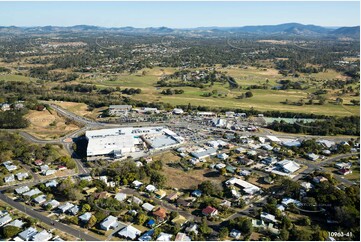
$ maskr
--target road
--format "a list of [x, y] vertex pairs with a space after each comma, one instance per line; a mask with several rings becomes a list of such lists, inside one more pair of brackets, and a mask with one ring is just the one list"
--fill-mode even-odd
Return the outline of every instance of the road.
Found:
[[0, 193], [0, 200], [21, 211], [27, 214], [31, 217], [36, 219], [48, 225], [71, 235], [80, 239], [88, 241], [98, 241], [100, 240], [96, 238], [82, 232], [82, 231], [78, 230], [59, 222], [53, 220], [53, 219], [49, 218], [34, 210], [32, 208], [14, 201], [2, 193]]
[[[346, 154], [342, 154], [334, 156], [330, 158], [324, 160], [320, 162], [315, 163], [309, 162], [306, 165], [309, 167], [301, 173], [294, 177], [293, 180], [298, 180], [304, 177], [304, 176], [313, 172], [325, 165], [332, 163], [344, 158], [348, 158], [355, 155], [357, 155], [360, 153], [350, 153]], [[337, 174], [333, 174], [334, 176], [338, 181], [348, 185], [353, 185], [354, 182], [348, 180]]]

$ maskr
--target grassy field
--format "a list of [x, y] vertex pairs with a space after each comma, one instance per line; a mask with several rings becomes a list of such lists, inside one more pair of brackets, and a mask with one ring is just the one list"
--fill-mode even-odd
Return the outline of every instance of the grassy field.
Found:
[[[144, 70], [146, 75], [142, 75], [142, 71], [125, 76], [117, 76], [114, 81], [106, 80], [92, 79], [91, 81], [99, 87], [114, 87], [118, 86], [122, 88], [138, 88], [142, 89], [142, 93], [131, 97], [137, 100], [145, 100], [154, 102], [159, 101], [176, 105], [186, 105], [190, 103], [193, 105], [202, 105], [216, 107], [223, 107], [249, 109], [252, 108], [262, 111], [272, 110], [279, 111], [287, 111], [328, 115], [346, 116], [351, 115], [359, 115], [359, 106], [351, 106], [350, 100], [360, 98], [351, 96], [341, 96], [344, 100], [344, 105], [337, 105], [330, 103], [323, 105], [307, 105], [301, 106], [282, 104], [286, 99], [293, 103], [303, 99], [307, 100], [308, 95], [316, 90], [321, 84], [321, 80], [336, 78], [344, 79], [345, 77], [334, 71], [330, 70], [326, 72], [309, 75], [302, 75], [298, 78], [287, 78], [295, 81], [302, 80], [308, 82], [309, 89], [305, 90], [286, 90], [256, 89], [252, 90], [253, 97], [245, 99], [237, 99], [238, 96], [246, 92], [245, 88], [251, 85], [259, 85], [268, 84], [272, 86], [278, 85], [276, 81], [282, 79], [287, 79], [278, 74], [278, 70], [272, 69], [257, 69], [252, 66], [246, 69], [234, 68], [217, 68], [217, 71], [225, 72], [233, 77], [242, 88], [242, 90], [230, 90], [228, 84], [216, 83], [214, 86], [201, 89], [192, 87], [179, 87], [184, 90], [183, 94], [170, 96], [159, 94], [164, 88], [155, 88], [156, 83], [164, 72], [157, 68]], [[325, 96], [329, 101], [333, 101], [337, 98], [332, 90]], [[202, 94], [214, 91], [215, 89], [219, 95], [214, 95], [210, 97], [203, 97]], [[168, 74], [177, 70], [169, 68], [165, 71]]]
[[55, 139], [61, 137], [70, 132], [79, 128], [79, 127], [73, 124], [66, 124], [64, 117], [58, 116], [56, 112], [51, 113], [47, 110], [41, 111], [35, 111], [31, 110], [25, 117], [31, 124], [23, 130], [39, 138], [46, 139]]
[[222, 176], [218, 176], [219, 173], [217, 171], [217, 176], [213, 176], [214, 171], [210, 169], [196, 169], [190, 170], [185, 172], [182, 168], [176, 168], [169, 166], [169, 164], [176, 163], [180, 160], [180, 157], [175, 155], [170, 151], [161, 154], [153, 157], [153, 160], [159, 160], [163, 161], [163, 168], [160, 172], [167, 178], [166, 185], [168, 187], [176, 188], [181, 189], [194, 189], [201, 183], [206, 180], [215, 181], [221, 183], [226, 179]]
[[[157, 67], [150, 69], [144, 69], [132, 74], [125, 73], [110, 75], [96, 74], [91, 77], [86, 77], [83, 73], [81, 78], [66, 84], [86, 83], [95, 85], [99, 88], [115, 87], [126, 88], [140, 88], [142, 93], [130, 97], [136, 100], [154, 102], [162, 102], [169, 103], [173, 105], [185, 105], [189, 104], [216, 107], [239, 108], [247, 110], [253, 108], [260, 111], [266, 111], [270, 110], [279, 111], [287, 111], [305, 113], [340, 116], [359, 115], [360, 111], [359, 106], [353, 106], [350, 101], [353, 99], [361, 99], [357, 96], [352, 96], [349, 94], [342, 95], [343, 105], [337, 105], [333, 104], [337, 97], [336, 92], [339, 90], [333, 90], [329, 89], [325, 97], [327, 100], [326, 104], [322, 105], [313, 104], [300, 106], [289, 104], [285, 104], [286, 99], [291, 103], [303, 99], [307, 102], [309, 94], [314, 92], [320, 88], [324, 80], [337, 78], [345, 80], [347, 78], [334, 70], [328, 70], [325, 72], [313, 74], [301, 74], [299, 78], [287, 77], [283, 77], [275, 68], [261, 69], [254, 67], [241, 68], [237, 67], [231, 67], [223, 68], [217, 65], [216, 70], [227, 74], [235, 78], [241, 89], [237, 89], [230, 90], [228, 84], [215, 83], [212, 87], [201, 88], [187, 87], [172, 88], [175, 89], [183, 89], [185, 93], [176, 95], [163, 95], [159, 93], [166, 88], [157, 88], [156, 83], [162, 75], [174, 73], [178, 69], [174, 68], [161, 68]], [[238, 99], [237, 97], [246, 92], [247, 87], [251, 85], [268, 85], [271, 87], [280, 86], [277, 82], [282, 79], [289, 79], [293, 81], [300, 81], [304, 82], [308, 89], [302, 90], [288, 90], [256, 89], [251, 90], [254, 95], [250, 98]], [[0, 79], [12, 81], [16, 80], [27, 81], [37, 81], [34, 79], [12, 74], [3, 74]], [[72, 106], [69, 110], [78, 113], [83, 116], [90, 115], [89, 117], [94, 118], [93, 112], [87, 113], [85, 106]], [[207, 97], [201, 96], [205, 94], [216, 90], [217, 94]], [[50, 88], [60, 84], [47, 82], [46, 86]], [[272, 62], [267, 65], [272, 67]]]

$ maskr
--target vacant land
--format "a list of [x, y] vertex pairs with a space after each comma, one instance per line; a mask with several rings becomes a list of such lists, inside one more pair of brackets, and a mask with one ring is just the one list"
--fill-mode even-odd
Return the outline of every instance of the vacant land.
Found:
[[218, 183], [222, 183], [225, 179], [225, 177], [220, 175], [220, 173], [210, 169], [199, 169], [195, 168], [188, 171], [184, 171], [181, 167], [171, 167], [180, 161], [180, 157], [177, 156], [170, 151], [169, 151], [153, 157], [153, 160], [161, 160], [163, 163], [163, 168], [161, 172], [167, 178], [166, 185], [168, 187], [176, 188], [181, 189], [196, 189], [197, 185], [206, 180], [215, 181]]
[[60, 116], [53, 110], [51, 114], [48, 110], [40, 111], [35, 111], [31, 110], [25, 117], [30, 123], [29, 127], [23, 130], [39, 138], [44, 139], [55, 139], [61, 137], [70, 132], [79, 128], [76, 124], [66, 123], [66, 120]]

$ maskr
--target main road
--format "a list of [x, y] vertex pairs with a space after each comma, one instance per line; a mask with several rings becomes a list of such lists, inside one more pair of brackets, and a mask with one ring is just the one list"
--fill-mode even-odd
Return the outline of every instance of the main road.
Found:
[[5, 195], [1, 192], [0, 195], [0, 200], [21, 211], [25, 213], [31, 217], [36, 219], [54, 228], [62, 231], [82, 240], [91, 241], [98, 241], [100, 240], [79, 230], [71, 227], [62, 223], [55, 221], [51, 218], [47, 217], [40, 213], [36, 211], [30, 207], [14, 201], [10, 198]]

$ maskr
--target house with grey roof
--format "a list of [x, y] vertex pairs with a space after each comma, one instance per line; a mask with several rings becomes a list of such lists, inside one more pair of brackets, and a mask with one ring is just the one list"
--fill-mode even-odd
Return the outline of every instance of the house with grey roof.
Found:
[[33, 234], [32, 240], [35, 241], [49, 241], [53, 236], [53, 235], [45, 230], [42, 230], [42, 231], [34, 235]]
[[128, 226], [127, 226], [122, 229], [118, 232], [118, 235], [125, 238], [129, 238], [129, 239], [133, 240], [142, 233], [141, 232], [141, 231], [134, 227], [130, 225]]
[[109, 216], [103, 220], [100, 224], [101, 229], [108, 231], [110, 229], [114, 228], [118, 226], [118, 223], [117, 218], [111, 215]]
[[45, 184], [46, 187], [57, 187], [58, 183], [56, 180], [52, 180], [46, 183]]
[[29, 191], [31, 189], [27, 186], [21, 186], [23, 187], [16, 188], [15, 191], [17, 194], [22, 194]]
[[17, 179], [20, 181], [21, 181], [29, 177], [29, 174], [26, 172], [20, 172], [16, 174]]
[[117, 193], [114, 198], [119, 201], [121, 202], [125, 200], [127, 197], [128, 196], [124, 193]]
[[0, 218], [0, 227], [12, 221], [12, 219], [10, 215], [8, 214]]
[[22, 228], [22, 226], [26, 223], [21, 220], [17, 219], [15, 220], [14, 220], [6, 225], [7, 226], [11, 226], [15, 227]]
[[51, 200], [45, 203], [44, 205], [46, 208], [49, 204], [51, 207], [51, 209], [53, 209], [59, 206], [60, 204], [61, 203], [54, 199], [52, 200]]
[[15, 177], [14, 174], [9, 175], [11, 176], [4, 177], [4, 182], [6, 183], [10, 183], [15, 181]]
[[31, 197], [35, 195], [41, 194], [42, 193], [38, 188], [34, 188], [36, 189], [33, 189], [29, 191], [22, 194], [22, 195]]
[[35, 202], [38, 204], [44, 204], [42, 203], [46, 202], [46, 195], [40, 195], [33, 199], [34, 201]]
[[82, 222], [88, 222], [92, 215], [90, 212], [87, 212], [83, 214], [78, 217]]
[[80, 209], [78, 205], [74, 205], [73, 207], [68, 210], [68, 213], [72, 215], [76, 215], [79, 211], [79, 209]]
[[26, 241], [30, 241], [34, 235], [35, 235], [39, 232], [35, 229], [36, 228], [30, 227], [25, 230], [19, 233], [18, 236], [19, 237], [23, 240]]
[[73, 207], [74, 205], [68, 202], [66, 202], [66, 203], [58, 207], [58, 209], [60, 212], [64, 213]]

